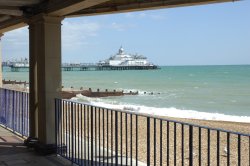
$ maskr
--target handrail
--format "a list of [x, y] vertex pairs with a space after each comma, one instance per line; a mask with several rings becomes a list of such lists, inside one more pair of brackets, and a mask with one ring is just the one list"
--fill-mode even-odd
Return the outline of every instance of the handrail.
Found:
[[0, 124], [10, 130], [22, 136], [27, 137], [29, 136], [29, 93], [20, 91], [12, 90], [8, 89], [0, 88]]
[[89, 106], [97, 107], [102, 109], [106, 109], [114, 111], [123, 112], [121, 113], [126, 113], [134, 115], [138, 115], [144, 117], [154, 118], [158, 120], [168, 121], [171, 122], [180, 124], [187, 125], [200, 128], [213, 130], [230, 133], [235, 134], [241, 134], [243, 136], [249, 136], [250, 138], [250, 132], [249, 134], [245, 133], [237, 132], [231, 130], [227, 130], [220, 128], [216, 128], [207, 126], [199, 125], [192, 123], [185, 122], [176, 120], [169, 119], [161, 117], [155, 115], [151, 115], [143, 113], [127, 111], [126, 110], [114, 109], [101, 106], [97, 106], [93, 104], [86, 103], [77, 101], [73, 101], [69, 99], [61, 99], [59, 100], [66, 101], [74, 103], [83, 104]]
[[183, 165], [189, 163], [189, 165], [218, 165], [227, 163], [228, 166], [236, 162], [239, 166], [242, 163], [250, 164], [250, 134], [248, 134], [222, 129], [188, 123], [136, 112], [132, 112], [124, 110], [118, 110], [101, 107], [86, 103], [64, 99], [55, 99], [56, 138], [57, 148], [57, 153], [74, 163], [80, 165], [110, 165], [117, 164], [136, 165], [144, 163], [148, 166], [153, 165]]

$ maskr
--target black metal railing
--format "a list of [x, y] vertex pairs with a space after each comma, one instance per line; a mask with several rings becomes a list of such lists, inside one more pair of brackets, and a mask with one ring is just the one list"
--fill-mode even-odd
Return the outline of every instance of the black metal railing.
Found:
[[11, 90], [0, 88], [0, 125], [1, 125], [5, 127], [22, 136], [28, 137], [29, 133], [29, 94], [25, 92], [22, 92]]
[[89, 166], [100, 165], [160, 165], [228, 165], [250, 165], [250, 134], [246, 134], [219, 129], [202, 126], [161, 118], [118, 110], [114, 110], [66, 100], [55, 99], [56, 111], [56, 132], [57, 152], [58, 154], [79, 165]]

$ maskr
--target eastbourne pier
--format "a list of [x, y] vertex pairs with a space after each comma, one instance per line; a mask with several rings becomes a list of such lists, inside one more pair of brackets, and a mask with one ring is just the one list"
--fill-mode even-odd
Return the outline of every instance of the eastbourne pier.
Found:
[[[62, 64], [61, 67], [62, 71], [95, 71], [112, 70], [150, 70], [159, 69], [159, 67], [155, 65], [141, 66], [115, 66], [105, 65], [93, 64], [90, 63], [86, 64]], [[11, 72], [16, 72], [29, 71], [29, 66], [21, 65], [5, 65], [3, 66], [10, 67]]]
[[[112, 56], [105, 60], [100, 61], [97, 63], [64, 63], [61, 65], [62, 71], [92, 71], [111, 70], [148, 70], [159, 69], [159, 67], [148, 61], [146, 56], [135, 54], [129, 54], [125, 52], [122, 46], [121, 46], [116, 54], [112, 55]], [[7, 66], [10, 67], [12, 72], [27, 71], [28, 71], [29, 67], [29, 62], [27, 58], [15, 62], [3, 63], [3, 66]]]

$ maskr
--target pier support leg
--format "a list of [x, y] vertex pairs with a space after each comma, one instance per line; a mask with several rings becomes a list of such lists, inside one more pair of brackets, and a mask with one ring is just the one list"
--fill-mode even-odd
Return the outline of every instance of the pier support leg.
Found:
[[3, 35], [4, 34], [0, 34], [0, 88], [1, 88], [3, 84], [2, 79], [3, 81], [2, 72], [2, 50], [1, 39]]
[[37, 149], [44, 153], [50, 153], [50, 151], [55, 144], [55, 102], [55, 98], [60, 98], [61, 94], [61, 25], [62, 17], [52, 17], [44, 15], [39, 15], [34, 18], [33, 17], [29, 23], [30, 49], [30, 117], [30, 133], [31, 137], [35, 137], [39, 139], [40, 144]]

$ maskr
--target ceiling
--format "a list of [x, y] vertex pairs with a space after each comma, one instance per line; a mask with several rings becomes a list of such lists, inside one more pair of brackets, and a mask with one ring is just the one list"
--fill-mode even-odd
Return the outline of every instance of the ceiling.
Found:
[[41, 4], [45, 2], [45, 0], [0, 0], [0, 33], [2, 29], [7, 28], [6, 31], [9, 31], [7, 30], [9, 26], [13, 26], [13, 28], [14, 30], [16, 26], [17, 27], [25, 25], [24, 22], [26, 15], [28, 15], [28, 11], [36, 6]]
[[166, 8], [175, 7], [196, 5], [212, 3], [225, 2], [234, 0], [0, 0], [0, 33], [3, 33], [26, 25], [27, 20], [33, 16], [42, 13], [53, 16], [68, 17], [75, 17], [92, 15], [103, 14], [116, 13], [136, 11], [152, 9]]

